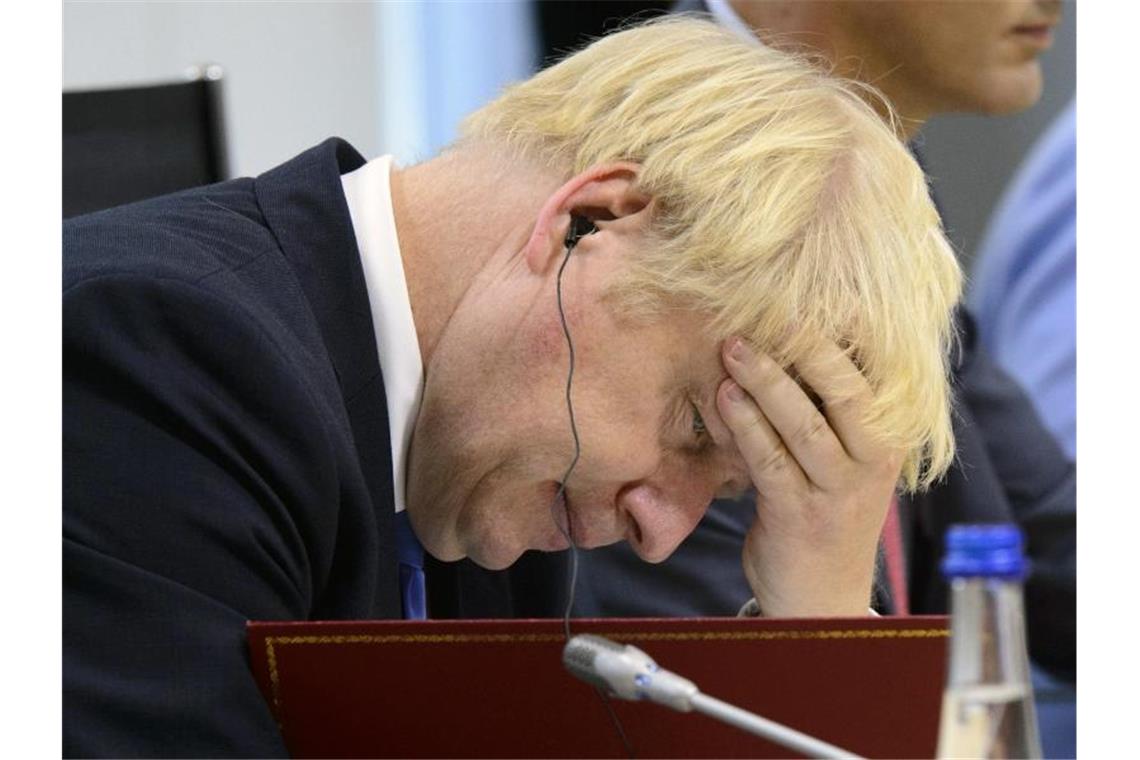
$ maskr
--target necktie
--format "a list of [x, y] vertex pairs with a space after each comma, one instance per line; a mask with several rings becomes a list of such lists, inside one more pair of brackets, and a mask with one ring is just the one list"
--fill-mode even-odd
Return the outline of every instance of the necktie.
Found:
[[397, 515], [396, 532], [396, 540], [403, 612], [403, 619], [426, 620], [426, 601], [425, 578], [423, 567], [424, 550], [412, 530], [406, 509]]

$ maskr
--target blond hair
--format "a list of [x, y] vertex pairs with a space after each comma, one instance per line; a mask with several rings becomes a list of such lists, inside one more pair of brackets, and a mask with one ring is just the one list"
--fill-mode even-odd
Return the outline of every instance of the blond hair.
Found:
[[461, 139], [491, 142], [572, 176], [592, 166], [620, 160], [639, 163], [638, 189], [653, 199], [651, 242], [615, 288], [627, 306], [645, 312], [681, 303], [712, 315], [715, 336], [743, 335], [787, 368], [802, 360], [820, 336], [842, 344], [876, 393], [865, 423], [887, 443], [906, 453], [901, 478], [908, 490], [928, 486], [950, 466], [954, 451], [947, 360], [953, 337], [952, 312], [961, 292], [961, 272], [928, 193], [924, 175], [889, 124], [864, 99], [870, 91], [832, 77], [808, 60], [746, 42], [706, 21], [677, 17], [637, 26], [605, 37], [501, 95], [465, 120]]

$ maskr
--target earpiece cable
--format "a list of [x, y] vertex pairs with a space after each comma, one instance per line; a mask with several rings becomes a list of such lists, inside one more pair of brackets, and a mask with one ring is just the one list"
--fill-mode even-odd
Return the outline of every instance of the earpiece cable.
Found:
[[[574, 453], [571, 461], [561, 480], [559, 489], [551, 506], [551, 513], [555, 523], [570, 547], [571, 557], [571, 566], [566, 605], [564, 613], [564, 630], [568, 642], [570, 636], [570, 617], [573, 605], [578, 573], [578, 549], [573, 536], [573, 528], [565, 495], [568, 479], [579, 461], [581, 452], [580, 439], [576, 424], [571, 395], [573, 377], [575, 366], [575, 352], [565, 315], [562, 300], [562, 278], [571, 253], [578, 240], [567, 243], [565, 255], [557, 273], [556, 286], [557, 302], [562, 329], [568, 346], [569, 364], [565, 395], [574, 446]], [[560, 501], [562, 505], [563, 515], [558, 515], [556, 511]], [[560, 518], [565, 517], [565, 526]]]
[[[568, 479], [579, 461], [581, 452], [580, 438], [576, 425], [571, 393], [575, 364], [575, 353], [562, 302], [562, 277], [572, 251], [579, 239], [575, 236], [567, 240], [566, 252], [558, 271], [556, 281], [557, 304], [562, 328], [568, 348], [569, 364], [565, 395], [574, 445], [573, 457], [561, 480], [560, 486], [550, 509], [552, 518], [569, 545], [571, 568], [568, 584], [567, 599], [563, 619], [565, 636], [568, 643], [571, 636], [570, 618], [574, 602], [578, 573], [578, 548], [573, 537], [573, 527], [565, 495]], [[629, 757], [634, 759], [635, 753], [608, 695], [600, 689], [594, 688], [604, 705]], [[561, 500], [565, 525], [557, 512], [557, 506]]]

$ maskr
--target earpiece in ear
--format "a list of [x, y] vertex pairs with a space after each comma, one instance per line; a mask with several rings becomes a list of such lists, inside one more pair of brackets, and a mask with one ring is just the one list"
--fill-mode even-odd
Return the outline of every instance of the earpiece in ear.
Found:
[[581, 237], [597, 232], [597, 228], [593, 222], [586, 217], [577, 215], [572, 215], [570, 225], [564, 242], [567, 249], [572, 249], [578, 242]]

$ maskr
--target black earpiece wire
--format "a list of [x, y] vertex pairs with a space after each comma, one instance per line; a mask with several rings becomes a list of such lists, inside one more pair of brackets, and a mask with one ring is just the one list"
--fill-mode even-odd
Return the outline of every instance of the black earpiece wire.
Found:
[[[579, 562], [577, 545], [573, 537], [573, 527], [565, 495], [568, 479], [580, 459], [581, 451], [580, 439], [576, 424], [571, 394], [575, 363], [575, 353], [562, 302], [562, 278], [571, 254], [581, 237], [597, 230], [587, 218], [574, 216], [565, 240], [566, 251], [556, 277], [556, 288], [557, 304], [562, 328], [568, 348], [569, 362], [565, 395], [574, 445], [574, 455], [562, 479], [558, 490], [550, 509], [553, 520], [567, 542], [571, 553], [571, 571], [568, 583], [567, 598], [563, 619], [566, 641], [571, 640], [570, 619], [575, 597]], [[609, 697], [602, 689], [595, 687], [595, 691], [600, 697], [629, 757], [636, 758], [635, 753]], [[560, 499], [562, 503], [565, 528], [556, 511]]]
[[[558, 271], [556, 283], [557, 302], [561, 324], [568, 348], [569, 364], [565, 395], [574, 446], [574, 453], [571, 461], [561, 480], [559, 489], [551, 506], [551, 513], [554, 521], [569, 545], [571, 556], [571, 570], [568, 587], [567, 599], [564, 615], [564, 629], [567, 642], [570, 637], [570, 617], [574, 601], [578, 571], [578, 548], [573, 536], [573, 527], [565, 494], [568, 479], [579, 461], [581, 452], [580, 439], [576, 424], [571, 395], [573, 377], [575, 366], [575, 351], [563, 308], [562, 297], [562, 277], [569, 260], [570, 254], [576, 245], [579, 238], [568, 236], [565, 255]], [[565, 526], [556, 511], [561, 499]]]

